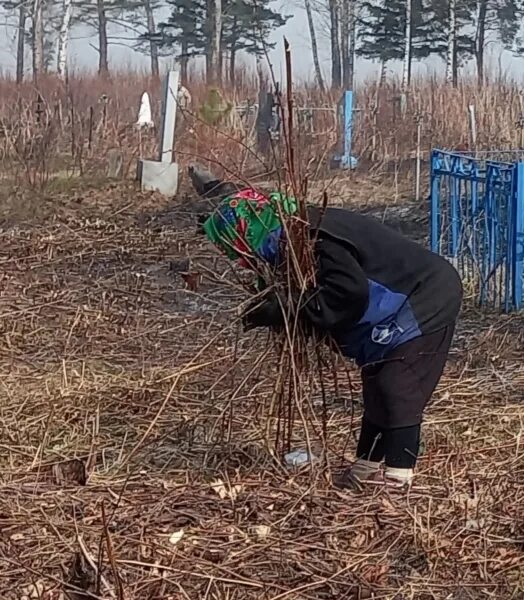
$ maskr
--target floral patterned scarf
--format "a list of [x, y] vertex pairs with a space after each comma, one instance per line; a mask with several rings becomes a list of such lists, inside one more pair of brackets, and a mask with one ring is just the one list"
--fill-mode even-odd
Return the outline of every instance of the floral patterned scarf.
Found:
[[205, 222], [203, 227], [208, 239], [223, 251], [232, 260], [240, 260], [245, 267], [249, 264], [246, 259], [252, 257], [258, 257], [273, 265], [278, 262], [279, 254], [279, 244], [282, 232], [282, 216], [295, 214], [297, 210], [296, 201], [279, 193], [271, 193], [268, 197], [249, 188], [225, 198], [214, 212]]

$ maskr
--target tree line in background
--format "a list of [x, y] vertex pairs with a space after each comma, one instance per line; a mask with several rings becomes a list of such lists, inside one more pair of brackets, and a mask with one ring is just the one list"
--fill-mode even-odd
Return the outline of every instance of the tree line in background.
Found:
[[523, 54], [520, 37], [524, 12], [524, 0], [303, 0], [308, 19], [316, 78], [320, 87], [324, 87], [323, 75], [320, 68], [315, 29], [315, 12], [326, 11], [331, 44], [331, 81], [333, 86], [351, 88], [353, 84], [355, 55], [378, 62], [381, 66], [381, 81], [385, 78], [388, 64], [393, 61], [402, 61], [402, 85], [405, 89], [410, 85], [413, 63], [436, 55], [445, 61], [447, 83], [457, 85], [459, 68], [471, 60], [475, 61], [479, 85], [484, 84], [485, 70], [485, 54], [489, 45], [495, 43], [518, 54]]
[[[149, 55], [152, 75], [159, 75], [159, 56], [174, 57], [180, 64], [183, 82], [187, 79], [188, 63], [193, 57], [205, 57], [207, 78], [210, 83], [218, 83], [226, 77], [233, 84], [238, 57], [241, 51], [261, 59], [274, 47], [268, 40], [273, 31], [285, 25], [290, 16], [277, 11], [272, 0], [0, 0], [1, 5], [11, 18], [16, 32], [17, 61], [16, 76], [18, 83], [24, 78], [26, 48], [30, 49], [33, 79], [55, 67], [59, 76], [66, 78], [69, 41], [73, 31], [86, 25], [96, 36], [100, 75], [109, 74], [109, 48], [111, 44], [126, 45]], [[521, 23], [524, 16], [524, 0], [294, 0], [306, 11], [316, 80], [321, 90], [326, 87], [318, 49], [319, 29], [325, 29], [330, 41], [331, 85], [335, 88], [352, 88], [356, 56], [380, 62], [383, 79], [389, 62], [402, 61], [402, 87], [409, 87], [413, 62], [437, 55], [445, 61], [447, 82], [456, 86], [460, 67], [472, 60], [476, 63], [479, 85], [484, 83], [486, 48], [495, 42], [517, 53], [524, 53], [520, 43]], [[158, 22], [159, 9], [170, 9], [166, 21]], [[121, 33], [114, 35], [115, 25]]]
[[[181, 65], [183, 81], [187, 78], [188, 62], [195, 57], [205, 56], [208, 81], [219, 82], [224, 73], [233, 81], [239, 52], [245, 52], [260, 58], [275, 46], [268, 41], [271, 31], [285, 24], [289, 17], [270, 8], [271, 0], [0, 0], [0, 4], [12, 19], [16, 33], [16, 78], [19, 83], [23, 80], [25, 68], [24, 60], [28, 46], [32, 60], [32, 74], [35, 81], [40, 74], [53, 70], [55, 64], [57, 75], [66, 78], [69, 41], [73, 31], [88, 27], [97, 38], [97, 44], [91, 44], [98, 52], [98, 72], [105, 77], [109, 72], [109, 49], [111, 45], [124, 45], [149, 54], [152, 75], [159, 75], [159, 57], [164, 56], [175, 58]], [[157, 15], [160, 9], [168, 8], [171, 13], [165, 22], [158, 22]]]

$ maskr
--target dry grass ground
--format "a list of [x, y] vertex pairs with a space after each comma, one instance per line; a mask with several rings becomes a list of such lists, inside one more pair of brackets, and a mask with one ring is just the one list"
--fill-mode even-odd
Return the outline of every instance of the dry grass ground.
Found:
[[[427, 419], [417, 487], [404, 499], [378, 489], [368, 494], [339, 493], [331, 485], [330, 476], [354, 450], [360, 408], [357, 373], [350, 372], [351, 388], [341, 366], [340, 400], [333, 391], [327, 424], [329, 440], [328, 468], [293, 472], [285, 469], [268, 453], [264, 433], [275, 365], [263, 334], [240, 334], [236, 324], [237, 305], [244, 299], [239, 287], [224, 284], [227, 267], [197, 235], [184, 192], [175, 207], [137, 192], [133, 184], [80, 183], [42, 194], [19, 193], [2, 199], [4, 219], [0, 234], [0, 595], [4, 599], [113, 598], [133, 600], [277, 599], [516, 600], [524, 598], [524, 384], [522, 317], [481, 316], [468, 307], [458, 333], [454, 353]], [[391, 187], [359, 181], [345, 185], [359, 198], [365, 188], [379, 205]], [[189, 271], [203, 274], [198, 287], [172, 263], [191, 256]]]

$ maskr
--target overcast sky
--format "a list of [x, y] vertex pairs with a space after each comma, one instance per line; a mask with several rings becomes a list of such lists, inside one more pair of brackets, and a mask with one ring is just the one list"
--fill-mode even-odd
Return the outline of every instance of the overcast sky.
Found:
[[[285, 35], [292, 46], [294, 71], [297, 77], [304, 78], [313, 76], [310, 39], [305, 12], [301, 7], [301, 0], [277, 0], [273, 3], [275, 8], [281, 8], [283, 13], [293, 15], [286, 26], [273, 33], [271, 41], [276, 42], [276, 48], [270, 55], [278, 79], [282, 68], [283, 47], [282, 40]], [[77, 27], [73, 30], [70, 57], [71, 65], [77, 68], [96, 69], [98, 55], [92, 44], [96, 44], [96, 37], [90, 38], [90, 32]], [[12, 24], [5, 24], [6, 19], [2, 18], [0, 30], [0, 64], [2, 71], [13, 72], [15, 61], [15, 29]], [[488, 51], [488, 66], [498, 70], [501, 66], [503, 70], [521, 80], [524, 64], [524, 59], [515, 58], [508, 52], [504, 52], [493, 44]], [[111, 66], [149, 67], [147, 57], [120, 45], [111, 45], [109, 53]], [[317, 28], [322, 70], [327, 77], [330, 69], [329, 44], [327, 26], [320, 21]], [[375, 77], [378, 72], [378, 66], [367, 61], [358, 61], [357, 62], [357, 80]], [[442, 72], [444, 67], [438, 59], [433, 60], [415, 66], [415, 73], [425, 74], [436, 70]], [[169, 11], [164, 11], [157, 15], [157, 23], [168, 17]], [[398, 71], [399, 65], [394, 65], [392, 69]], [[26, 60], [26, 65], [30, 66], [30, 61]]]

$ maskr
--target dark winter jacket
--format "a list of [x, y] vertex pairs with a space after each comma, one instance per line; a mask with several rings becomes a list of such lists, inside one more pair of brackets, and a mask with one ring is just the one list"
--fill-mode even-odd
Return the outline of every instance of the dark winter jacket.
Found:
[[448, 261], [400, 235], [392, 229], [373, 218], [343, 209], [328, 208], [323, 212], [316, 208], [309, 208], [310, 231], [317, 239], [315, 252], [318, 263], [317, 287], [307, 293], [306, 299], [301, 302], [300, 315], [318, 330], [333, 339], [345, 356], [355, 359], [360, 366], [385, 359], [391, 350], [408, 341], [443, 328], [456, 320], [461, 306], [462, 286], [457, 272]]

